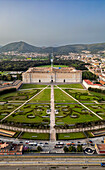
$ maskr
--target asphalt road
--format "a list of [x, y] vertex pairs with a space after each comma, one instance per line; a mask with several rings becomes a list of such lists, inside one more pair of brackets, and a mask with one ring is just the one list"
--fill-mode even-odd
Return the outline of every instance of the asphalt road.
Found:
[[[17, 158], [14, 157], [13, 159], [9, 157], [7, 158], [3, 157], [5, 158], [0, 159], [0, 170], [4, 169], [5, 170], [7, 167], [7, 170], [9, 170], [11, 167], [11, 170], [14, 168], [15, 169], [20, 170], [29, 168], [30, 170], [34, 168], [40, 169], [45, 169], [46, 166], [46, 169], [76, 169], [74, 170], [81, 169], [102, 169], [101, 165], [100, 164], [101, 162], [105, 162], [105, 158], [101, 158], [95, 157], [97, 158], [87, 157], [88, 158], [84, 157], [79, 158], [71, 157], [64, 158], [62, 157], [51, 157], [44, 158], [46, 157], [40, 158], [35, 158], [29, 157], [31, 158], [25, 158], [21, 157]], [[103, 168], [104, 170], [104, 167]], [[18, 168], [20, 169], [17, 169]]]

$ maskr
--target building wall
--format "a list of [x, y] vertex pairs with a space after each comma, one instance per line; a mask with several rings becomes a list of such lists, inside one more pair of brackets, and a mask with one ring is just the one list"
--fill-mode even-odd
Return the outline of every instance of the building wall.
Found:
[[53, 73], [28, 73], [26, 72], [22, 74], [23, 79], [23, 83], [40, 83], [38, 82], [47, 83], [47, 82], [50, 83], [52, 79], [54, 83], [55, 82], [64, 82], [64, 81], [68, 83], [70, 82], [71, 83], [77, 83], [75, 82], [79, 83], [82, 82], [82, 72], [78, 71], [80, 72], [77, 71], [76, 72], [64, 73], [57, 73], [59, 72]]

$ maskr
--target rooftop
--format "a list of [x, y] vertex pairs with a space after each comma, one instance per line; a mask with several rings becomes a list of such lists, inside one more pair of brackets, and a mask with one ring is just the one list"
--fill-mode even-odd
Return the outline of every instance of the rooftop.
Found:
[[99, 151], [105, 151], [105, 144], [97, 144], [97, 147]]
[[27, 73], [49, 73], [53, 72], [51, 73], [56, 72], [64, 73], [75, 72], [81, 72], [79, 70], [77, 71], [75, 68], [71, 67], [32, 67], [34, 68], [29, 68], [27, 71]]

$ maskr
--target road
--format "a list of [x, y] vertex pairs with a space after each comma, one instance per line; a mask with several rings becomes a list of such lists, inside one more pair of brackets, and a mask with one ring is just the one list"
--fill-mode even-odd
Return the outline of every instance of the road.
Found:
[[24, 167], [31, 166], [29, 167], [34, 166], [34, 168], [36, 167], [40, 169], [40, 167], [51, 167], [51, 166], [59, 168], [61, 166], [62, 166], [61, 169], [63, 166], [63, 170], [66, 167], [68, 167], [69, 170], [72, 166], [72, 168], [73, 170], [75, 166], [75, 170], [79, 168], [86, 167], [89, 169], [102, 169], [102, 167], [100, 165], [101, 162], [105, 162], [105, 157], [79, 157], [71, 156], [73, 157], [68, 156], [67, 158], [66, 156], [64, 157], [60, 156], [56, 157], [58, 156], [53, 157], [55, 156], [48, 157], [50, 156], [46, 157], [45, 156], [41, 157], [23, 157], [19, 156], [15, 157], [10, 157], [6, 158], [4, 157], [6, 156], [2, 157], [4, 159], [1, 159], [1, 156], [0, 159], [0, 170], [2, 169], [2, 165], [3, 167], [3, 168], [7, 166], [8, 166], [7, 170], [8, 169], [10, 165], [12, 167], [10, 168], [15, 167], [16, 167], [16, 166], [20, 168], [21, 166]]

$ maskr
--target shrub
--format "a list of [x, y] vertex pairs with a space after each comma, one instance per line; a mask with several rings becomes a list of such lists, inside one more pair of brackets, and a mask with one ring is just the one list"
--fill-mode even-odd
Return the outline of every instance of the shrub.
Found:
[[42, 150], [41, 146], [38, 146], [37, 149], [38, 152], [42, 151]]
[[82, 152], [83, 150], [82, 145], [78, 145], [77, 148], [77, 152]]
[[69, 151], [67, 146], [66, 146], [63, 148], [64, 152], [68, 152]]

